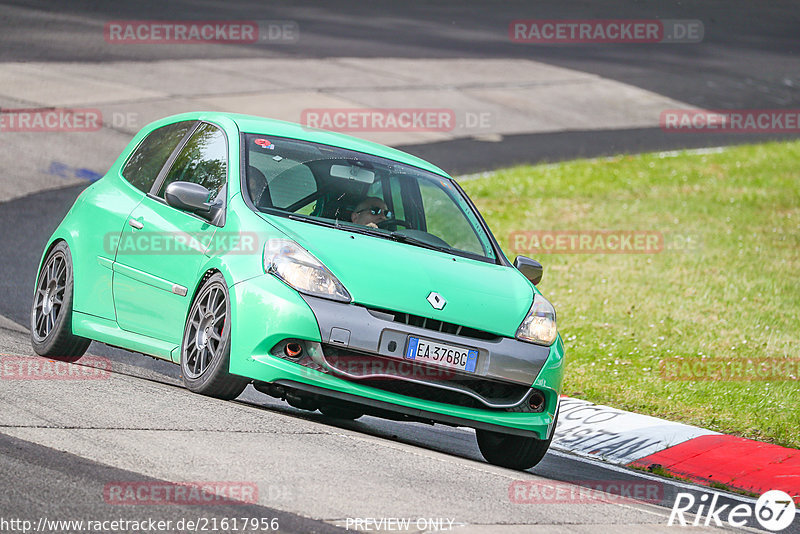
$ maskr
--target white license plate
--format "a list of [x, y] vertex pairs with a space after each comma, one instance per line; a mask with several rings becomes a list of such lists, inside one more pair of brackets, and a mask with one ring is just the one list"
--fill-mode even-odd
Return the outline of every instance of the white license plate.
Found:
[[423, 339], [409, 335], [405, 358], [413, 360], [432, 363], [440, 366], [462, 370], [469, 372], [475, 372], [477, 361], [478, 351], [474, 349], [470, 349]]

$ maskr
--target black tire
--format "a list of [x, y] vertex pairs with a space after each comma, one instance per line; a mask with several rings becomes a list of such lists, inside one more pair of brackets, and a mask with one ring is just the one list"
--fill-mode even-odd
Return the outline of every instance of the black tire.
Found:
[[333, 404], [327, 404], [319, 406], [319, 411], [328, 417], [338, 419], [355, 420], [363, 416], [364, 412], [354, 406], [348, 406]]
[[72, 331], [73, 289], [73, 270], [71, 254], [66, 242], [61, 241], [52, 248], [45, 258], [38, 276], [31, 311], [31, 344], [36, 354], [56, 360], [71, 362], [77, 361], [89, 347], [91, 340], [74, 335]]
[[183, 382], [188, 389], [196, 393], [229, 401], [239, 396], [248, 384], [249, 379], [229, 374], [231, 321], [229, 296], [224, 277], [219, 273], [214, 273], [204, 284], [197, 293], [188, 313], [181, 345], [181, 367]]
[[541, 440], [529, 437], [506, 434], [491, 431], [476, 429], [477, 442], [482, 455], [491, 464], [512, 469], [523, 470], [536, 466], [543, 458], [548, 450], [554, 435], [558, 414], [557, 413], [553, 424], [553, 431], [548, 440]]

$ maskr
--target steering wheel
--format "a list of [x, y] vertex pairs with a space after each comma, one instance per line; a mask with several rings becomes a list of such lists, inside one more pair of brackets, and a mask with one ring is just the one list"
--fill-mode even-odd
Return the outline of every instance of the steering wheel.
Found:
[[388, 219], [384, 220], [377, 223], [377, 227], [386, 229], [390, 225], [400, 225], [410, 229], [412, 228], [411, 223], [404, 220], [393, 218]]

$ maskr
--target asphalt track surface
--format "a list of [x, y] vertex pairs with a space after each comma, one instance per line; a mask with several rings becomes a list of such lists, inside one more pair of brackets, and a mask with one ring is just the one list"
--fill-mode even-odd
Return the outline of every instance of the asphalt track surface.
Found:
[[[171, 2], [130, 2], [0, 2], [0, 61], [55, 61], [100, 62], [119, 60], [258, 57], [394, 57], [525, 58], [600, 75], [706, 108], [797, 108], [800, 103], [800, 8], [796, 2], [770, 2], [768, 8], [756, 2], [625, 2], [536, 2], [442, 2], [438, 3], [330, 2], [320, 5], [308, 2]], [[579, 131], [506, 136], [502, 143], [469, 139], [402, 147], [457, 173], [475, 172], [515, 163], [562, 160], [576, 157], [692, 147], [702, 147], [793, 137], [789, 135], [669, 135], [657, 128]], [[0, 483], [10, 490], [0, 493], [0, 512], [38, 516], [50, 513], [66, 517], [114, 518], [120, 515], [119, 507], [95, 507], [88, 493], [109, 481], [144, 479], [142, 475], [0, 433]], [[85, 184], [41, 192], [0, 204], [1, 315], [26, 327], [32, 284], [43, 244]], [[278, 47], [238, 46], [107, 47], [97, 42], [97, 29], [110, 19], [187, 19], [287, 19], [298, 22], [304, 37], [297, 44]], [[700, 19], [705, 25], [705, 39], [699, 45], [604, 45], [534, 46], [508, 43], [507, 30], [510, 20], [530, 18]], [[266, 419], [273, 413], [443, 454], [456, 460], [481, 460], [472, 436], [462, 430], [390, 422], [369, 418], [351, 423], [334, 423], [317, 414], [302, 412], [249, 391], [233, 406], [260, 409]], [[610, 479], [642, 480], [642, 475], [556, 453], [548, 455], [533, 473], [548, 480], [574, 482]], [[94, 343], [89, 351], [131, 366], [130, 375], [166, 388], [175, 388], [179, 370], [173, 365]], [[256, 504], [233, 510], [214, 508], [213, 514], [281, 517], [282, 532], [328, 532], [336, 529], [325, 523]], [[196, 513], [173, 506], [146, 512], [165, 518], [179, 518]], [[682, 486], [668, 482], [663, 504], [668, 506]], [[127, 510], [123, 516], [139, 517], [141, 510]], [[0, 329], [2, 335], [22, 336]]]
[[[176, 366], [159, 361], [155, 366], [142, 365], [142, 359], [121, 351], [97, 351], [114, 361], [110, 382], [101, 387], [121, 391], [120, 397], [97, 404], [103, 394], [80, 384], [72, 386], [72, 395], [56, 390], [54, 397], [39, 401], [31, 396], [15, 401], [11, 392], [0, 389], [0, 397], [11, 413], [0, 434], [0, 481], [8, 490], [0, 495], [0, 517], [62, 519], [102, 521], [117, 520], [142, 521], [151, 518], [174, 522], [201, 517], [209, 520], [236, 517], [279, 518], [281, 532], [334, 532], [331, 522], [341, 526], [343, 518], [324, 510], [362, 508], [373, 499], [387, 498], [359, 488], [375, 486], [375, 478], [390, 489], [391, 499], [411, 500], [410, 496], [397, 497], [398, 491], [440, 478], [445, 488], [455, 483], [456, 513], [450, 499], [422, 498], [430, 504], [419, 517], [459, 517], [461, 507], [486, 507], [492, 518], [464, 521], [479, 528], [468, 532], [528, 532], [532, 525], [517, 518], [518, 510], [536, 507], [541, 532], [586, 532], [623, 528], [633, 532], [670, 532], [676, 527], [666, 527], [667, 514], [678, 493], [691, 493], [698, 501], [705, 492], [702, 488], [553, 451], [535, 468], [526, 473], [489, 466], [483, 462], [471, 431], [416, 423], [399, 423], [368, 417], [355, 421], [338, 421], [277, 402], [248, 388], [236, 401], [227, 402], [197, 397], [182, 388]], [[277, 492], [275, 507], [252, 504], [215, 505], [121, 506], [107, 500], [104, 487], [122, 482], [168, 484], [185, 476], [158, 478], [141, 474], [144, 467], [160, 463], [174, 464], [179, 473], [215, 473], [249, 473], [266, 460], [269, 477], [263, 480], [254, 474], [245, 480], [261, 480], [260, 492]], [[610, 497], [509, 505], [506, 484], [513, 479], [564, 489], [574, 485], [592, 488], [604, 483], [631, 488], [654, 483], [658, 489], [655, 502], [643, 504], [623, 499], [612, 489]], [[226, 468], [203, 440], [206, 433], [221, 440], [233, 433], [241, 443], [252, 436], [309, 440], [330, 435], [345, 439], [331, 450], [314, 450], [313, 442], [299, 461], [280, 442], [276, 448], [250, 452], [272, 455], [268, 458], [236, 458]], [[299, 495], [287, 481], [315, 475], [324, 461], [346, 484], [311, 480], [315, 491]], [[183, 426], [182, 439], [194, 442], [183, 447], [192, 452], [188, 459], [173, 441], [165, 441], [179, 449], [163, 454], [164, 436], [174, 432]], [[496, 487], [486, 496], [472, 478], [499, 477], [503, 483], [499, 500]], [[28, 336], [0, 330], [0, 336], [15, 355]], [[720, 507], [755, 501], [718, 491]], [[389, 455], [393, 465], [387, 465], [383, 457], [353, 460], [371, 450]], [[49, 385], [28, 381], [19, 387], [45, 393]], [[140, 404], [131, 409], [125, 394], [132, 385]], [[171, 413], [155, 417], [162, 400], [175, 405]], [[63, 449], [76, 447], [73, 441], [86, 441], [80, 454], [70, 454]], [[116, 461], [130, 468], [113, 467], [107, 459], [121, 454], [130, 457]], [[236, 477], [196, 477], [189, 480], [244, 480]], [[41, 417], [43, 422], [14, 423], [20, 417]], [[366, 451], [359, 454], [351, 447], [354, 440]], [[355, 460], [358, 477], [347, 473]], [[288, 448], [302, 447], [302, 442], [291, 441]], [[288, 491], [291, 507], [280, 498]], [[142, 389], [153, 405], [143, 403]], [[508, 516], [497, 521], [505, 505]], [[101, 417], [90, 413], [97, 410], [106, 412]], [[491, 530], [499, 524], [508, 530]], [[327, 522], [307, 518], [315, 515]], [[115, 439], [119, 448], [108, 446]]]
[[[266, 2], [254, 0], [233, 2], [131, 2], [41, 1], [1, 2], [3, 31], [0, 37], [0, 61], [60, 61], [91, 62], [204, 58], [291, 57], [506, 58], [528, 59], [603, 76], [706, 109], [795, 109], [800, 103], [800, 11], [795, 1], [751, 2], [747, 0], [637, 2], [628, 0], [564, 2], [523, 2], [447, 1], [434, 3], [337, 1], [320, 4], [313, 2]], [[734, 144], [797, 137], [790, 134], [666, 134], [658, 128], [624, 131], [569, 131], [558, 134], [513, 135], [500, 143], [472, 139], [402, 147], [455, 173], [482, 171], [503, 165], [652, 150]], [[143, 20], [285, 20], [297, 22], [302, 37], [296, 43], [276, 45], [144, 45], [107, 47], [98, 35], [107, 20]], [[511, 43], [508, 37], [509, 22], [520, 19], [670, 19], [702, 21], [704, 41], [694, 44], [623, 44], [531, 45]]]
[[[409, 58], [464, 57], [529, 58], [612, 78], [699, 106], [711, 108], [787, 108], [800, 104], [800, 58], [797, 54], [800, 19], [796, 1], [749, 2], [745, 0], [694, 2], [675, 1], [637, 2], [627, 0], [563, 2], [485, 1], [402, 2], [374, 1], [292, 2], [236, 1], [232, 2], [154, 1], [129, 2], [41, 1], [1, 2], [4, 28], [0, 61], [101, 61], [182, 58], [275, 57], [404, 57]], [[302, 37], [297, 43], [278, 46], [147, 46], [104, 47], [96, 32], [107, 20], [150, 20], [254, 20], [288, 20], [298, 22]], [[705, 31], [703, 42], [696, 46], [669, 44], [540, 46], [522, 45], [508, 42], [508, 23], [518, 19], [595, 19], [696, 19], [702, 21]]]

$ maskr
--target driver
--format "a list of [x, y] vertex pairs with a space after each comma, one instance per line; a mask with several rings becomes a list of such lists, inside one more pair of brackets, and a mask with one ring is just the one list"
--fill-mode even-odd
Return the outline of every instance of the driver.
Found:
[[379, 223], [388, 219], [391, 215], [384, 201], [377, 197], [367, 197], [356, 206], [351, 216], [352, 222], [369, 227], [377, 228]]

